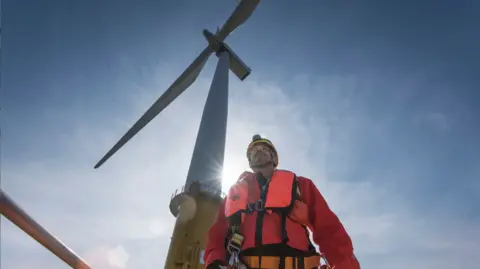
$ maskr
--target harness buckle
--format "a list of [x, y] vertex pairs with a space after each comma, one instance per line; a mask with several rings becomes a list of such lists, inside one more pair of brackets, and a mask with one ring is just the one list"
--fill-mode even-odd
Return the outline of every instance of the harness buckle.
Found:
[[260, 199], [261, 200], [257, 200], [254, 204], [255, 211], [264, 211], [265, 209], [264, 205], [265, 205], [264, 201]]
[[252, 203], [247, 204], [247, 212], [251, 212], [249, 213], [256, 211], [264, 211], [265, 209], [265, 203], [264, 201], [260, 199]]
[[232, 262], [230, 266], [229, 265], [229, 269], [249, 269], [240, 261], [239, 254], [241, 252], [241, 248], [243, 244], [244, 238], [244, 236], [237, 232], [235, 232], [236, 228], [237, 227], [234, 227], [232, 236], [229, 241], [227, 246], [227, 250], [232, 256]]
[[237, 233], [234, 233], [228, 243], [227, 247], [227, 251], [232, 254], [233, 253], [240, 253], [244, 238], [241, 234]]

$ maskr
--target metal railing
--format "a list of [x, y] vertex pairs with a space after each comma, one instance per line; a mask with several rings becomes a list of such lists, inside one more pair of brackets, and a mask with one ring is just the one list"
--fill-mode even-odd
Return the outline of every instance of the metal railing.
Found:
[[32, 218], [18, 205], [2, 190], [0, 188], [0, 214], [4, 216], [26, 233], [66, 263], [72, 268], [77, 269], [92, 269], [84, 260], [45, 229]]
[[179, 212], [179, 207], [182, 200], [185, 194], [189, 194], [193, 195], [202, 194], [206, 195], [215, 199], [221, 199], [223, 200], [226, 196], [216, 182], [205, 182], [195, 181], [188, 184], [188, 183], [180, 188], [175, 190], [171, 197], [169, 207], [171, 212], [173, 216], [177, 217]]
[[223, 199], [226, 197], [226, 194], [222, 192], [222, 190], [215, 184], [208, 184], [197, 182], [193, 182], [193, 183], [186, 185], [184, 185], [180, 188], [176, 189], [174, 193], [171, 195], [171, 199], [172, 199], [179, 194], [189, 192], [192, 185], [198, 184], [199, 190], [202, 193], [206, 193], [210, 194], [214, 196], [217, 196]]

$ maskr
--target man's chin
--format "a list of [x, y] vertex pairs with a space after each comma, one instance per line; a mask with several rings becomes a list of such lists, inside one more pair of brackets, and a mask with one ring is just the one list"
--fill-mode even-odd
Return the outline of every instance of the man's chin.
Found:
[[272, 162], [263, 162], [265, 163], [254, 164], [250, 164], [250, 167], [255, 170], [256, 169], [262, 169], [267, 168], [272, 165]]

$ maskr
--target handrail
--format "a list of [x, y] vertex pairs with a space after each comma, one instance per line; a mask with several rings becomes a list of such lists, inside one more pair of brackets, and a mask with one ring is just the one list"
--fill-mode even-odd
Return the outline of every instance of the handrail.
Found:
[[18, 205], [2, 190], [0, 188], [0, 215], [3, 215], [18, 227], [50, 251], [55, 255], [66, 263], [72, 268], [77, 269], [91, 269], [91, 267], [80, 257], [45, 229], [33, 219]]
[[185, 193], [189, 187], [195, 184], [199, 184], [199, 191], [203, 193], [207, 192], [208, 193], [212, 194], [219, 197], [223, 199], [226, 197], [226, 194], [222, 192], [223, 191], [213, 184], [207, 184], [196, 181], [194, 183], [188, 184], [183, 185], [181, 188], [177, 188], [171, 196], [171, 200], [175, 198], [178, 194]]

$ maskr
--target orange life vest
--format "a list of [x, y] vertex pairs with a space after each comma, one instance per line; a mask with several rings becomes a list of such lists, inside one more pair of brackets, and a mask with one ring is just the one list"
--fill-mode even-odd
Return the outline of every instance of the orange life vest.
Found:
[[292, 172], [281, 170], [276, 170], [273, 175], [271, 180], [264, 185], [267, 187], [264, 191], [266, 192], [266, 197], [253, 203], [249, 203], [249, 193], [248, 191], [249, 185], [244, 176], [230, 188], [225, 206], [225, 213], [226, 217], [231, 217], [236, 214], [244, 214], [254, 210], [268, 210], [269, 212], [288, 209], [292, 207], [295, 200], [295, 195], [297, 187], [296, 184], [296, 175]]
[[288, 241], [286, 222], [287, 217], [291, 219], [296, 223], [306, 228], [308, 224], [308, 210], [307, 205], [300, 200], [296, 175], [292, 172], [284, 170], [275, 170], [271, 180], [266, 183], [260, 192], [260, 199], [253, 202], [248, 190], [255, 181], [255, 176], [260, 176], [249, 173], [243, 173], [241, 178], [230, 189], [226, 198], [225, 205], [225, 215], [230, 221], [231, 225], [235, 225], [240, 226], [243, 222], [246, 215], [255, 211], [263, 211], [270, 214], [275, 213], [280, 214], [281, 218], [281, 232], [282, 242]]

